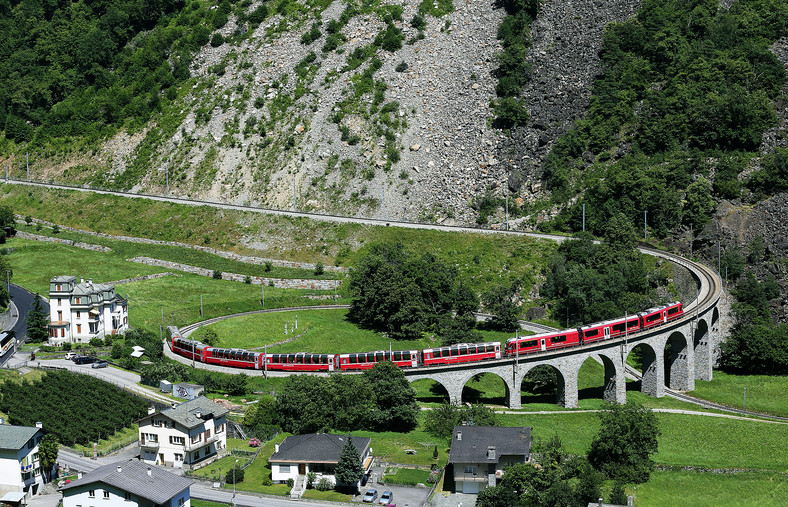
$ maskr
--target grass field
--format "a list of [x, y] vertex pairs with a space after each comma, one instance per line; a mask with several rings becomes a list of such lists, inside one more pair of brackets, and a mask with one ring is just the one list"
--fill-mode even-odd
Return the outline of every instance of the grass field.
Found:
[[500, 283], [503, 277], [515, 276], [523, 280], [523, 293], [528, 293], [537, 275], [555, 250], [556, 243], [517, 236], [492, 236], [482, 233], [463, 233], [316, 221], [301, 217], [295, 218], [242, 211], [226, 210], [64, 190], [57, 190], [2, 184], [0, 188], [0, 200], [17, 213], [59, 224], [92, 231], [203, 245], [250, 255], [295, 261], [320, 262], [327, 264], [353, 265], [371, 244], [399, 241], [416, 252], [430, 252], [447, 262], [454, 264], [469, 284], [480, 292]]
[[740, 507], [756, 505], [763, 506], [785, 506], [788, 493], [788, 477], [784, 474], [772, 472], [744, 472], [732, 474], [719, 474], [706, 472], [680, 471], [659, 471], [652, 473], [650, 480], [634, 489], [630, 487], [627, 494], [635, 496], [635, 505], [641, 506], [678, 507]]
[[783, 416], [788, 416], [788, 401], [785, 394], [788, 390], [788, 376], [742, 375], [730, 375], [720, 371], [714, 371], [712, 382], [695, 380], [695, 391], [688, 393], [696, 397], [736, 407], [741, 408], [744, 402], [744, 391], [746, 387], [746, 408], [753, 411]]
[[386, 484], [397, 484], [414, 486], [418, 484], [427, 484], [427, 480], [430, 474], [429, 470], [420, 469], [398, 468], [394, 468], [392, 469], [387, 469], [384, 480]]

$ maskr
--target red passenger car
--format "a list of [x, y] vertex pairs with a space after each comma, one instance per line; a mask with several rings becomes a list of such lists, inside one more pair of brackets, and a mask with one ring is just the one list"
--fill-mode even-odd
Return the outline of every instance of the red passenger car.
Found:
[[210, 347], [200, 342], [182, 338], [178, 335], [174, 335], [172, 339], [172, 351], [175, 353], [190, 359], [201, 362], [207, 362]]
[[506, 343], [505, 352], [507, 356], [515, 356], [532, 352], [573, 346], [579, 343], [577, 329], [568, 329], [560, 331], [530, 335], [515, 338], [510, 338]]
[[438, 348], [424, 349], [422, 361], [425, 366], [435, 365], [450, 364], [477, 361], [487, 359], [501, 359], [501, 344], [498, 342], [486, 342], [488, 343], [470, 344], [461, 344]]
[[401, 368], [412, 367], [418, 367], [419, 353], [417, 350], [405, 350], [403, 351], [379, 351], [363, 353], [356, 353], [340, 354], [338, 357], [338, 366], [341, 371], [354, 370], [363, 370], [370, 369], [379, 362], [390, 360], [397, 366]]
[[262, 367], [268, 370], [297, 371], [335, 371], [337, 354], [328, 354], [306, 353], [301, 353], [291, 353], [271, 354], [263, 355], [265, 363]]
[[241, 349], [232, 349], [209, 347], [206, 362], [210, 364], [214, 364], [222, 366], [251, 369], [261, 369], [262, 365], [261, 357], [264, 354], [248, 351]]

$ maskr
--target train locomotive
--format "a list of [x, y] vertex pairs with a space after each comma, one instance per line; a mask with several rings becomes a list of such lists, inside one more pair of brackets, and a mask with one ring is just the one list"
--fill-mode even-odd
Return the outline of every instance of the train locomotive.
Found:
[[237, 349], [208, 346], [198, 341], [182, 337], [177, 327], [168, 325], [167, 332], [171, 350], [178, 355], [203, 363], [245, 369], [298, 372], [303, 371], [361, 371], [372, 368], [378, 362], [391, 361], [400, 368], [446, 365], [495, 359], [518, 357], [526, 354], [582, 345], [635, 333], [668, 323], [683, 316], [682, 302], [674, 302], [628, 316], [569, 329], [507, 339], [504, 345], [498, 342], [462, 344], [419, 350], [399, 350], [332, 354], [310, 353], [264, 353]]

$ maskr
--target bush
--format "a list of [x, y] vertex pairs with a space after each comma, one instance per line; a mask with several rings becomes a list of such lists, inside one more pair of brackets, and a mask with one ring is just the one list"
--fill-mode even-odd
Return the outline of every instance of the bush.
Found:
[[60, 231], [60, 229], [58, 225], [56, 223], [52, 228], [52, 233], [54, 234], [58, 234]]
[[104, 345], [104, 341], [102, 338], [94, 337], [90, 339], [89, 344], [94, 347], [101, 347]]
[[239, 464], [235, 464], [233, 468], [227, 471], [225, 477], [225, 482], [228, 484], [236, 484], [242, 482], [244, 479], [244, 470]]
[[406, 62], [402, 61], [396, 66], [395, 71], [401, 73], [407, 70], [408, 66], [408, 65]]
[[255, 9], [249, 16], [248, 19], [251, 23], [258, 24], [262, 23], [268, 15], [268, 10], [265, 4], [262, 4]]
[[305, 45], [309, 45], [311, 44], [321, 37], [320, 24], [321, 23], [315, 22], [312, 26], [310, 30], [302, 35], [301, 39], [301, 43]]
[[267, 260], [264, 264], [264, 271], [266, 272], [270, 272], [272, 269], [272, 262], [268, 261]]
[[313, 487], [317, 490], [320, 491], [329, 491], [333, 489], [333, 486], [330, 480], [324, 477]]
[[389, 23], [386, 29], [378, 34], [374, 40], [374, 44], [389, 52], [394, 52], [401, 49], [404, 36], [401, 30], [391, 23]]
[[215, 33], [211, 38], [210, 43], [212, 47], [218, 47], [222, 45], [225, 41], [223, 35], [219, 33]]
[[294, 482], [292, 478], [288, 478], [287, 483], [288, 487], [293, 487]]
[[323, 263], [319, 262], [315, 265], [314, 274], [317, 276], [321, 276], [324, 272], [324, 267]]
[[222, 272], [219, 270], [214, 270], [212, 273], [212, 278], [215, 279], [222, 279]]
[[68, 342], [66, 342], [62, 344], [62, 350], [65, 351], [70, 351], [72, 348], [72, 344]]
[[247, 284], [251, 284], [252, 280], [250, 276], [248, 275], [246, 275], [244, 279], [244, 283]]

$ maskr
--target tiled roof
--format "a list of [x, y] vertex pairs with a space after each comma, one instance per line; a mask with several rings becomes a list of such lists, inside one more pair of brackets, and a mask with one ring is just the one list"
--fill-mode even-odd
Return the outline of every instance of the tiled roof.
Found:
[[61, 491], [67, 496], [65, 492], [73, 488], [93, 483], [103, 483], [145, 499], [157, 504], [163, 504], [189, 487], [193, 481], [133, 459], [102, 466], [86, 474], [82, 478], [62, 487]]
[[[449, 459], [449, 463], [497, 463], [502, 455], [511, 456], [527, 455], [530, 450], [531, 441], [530, 436], [531, 428], [523, 427], [495, 427], [473, 426], [455, 426], [453, 433]], [[490, 446], [495, 448], [493, 453], [487, 453]]]
[[[201, 425], [206, 418], [212, 417], [216, 419], [229, 413], [229, 410], [203, 396], [200, 396], [189, 401], [183, 403], [173, 408], [163, 410], [159, 414], [168, 418], [190, 429]], [[152, 414], [140, 420], [142, 421], [149, 419], [158, 414]], [[202, 417], [197, 417], [198, 412]]]
[[[279, 451], [275, 453], [269, 458], [269, 462], [296, 462], [305, 463], [309, 462], [326, 463], [338, 463], [342, 448], [345, 444], [347, 436], [321, 433], [313, 434], [296, 435], [288, 436], [279, 446]], [[363, 456], [372, 439], [365, 437], [351, 437], [361, 456]]]
[[0, 427], [0, 449], [7, 450], [20, 450], [40, 429], [36, 427], [18, 426], [14, 426], [6, 424], [2, 424]]

